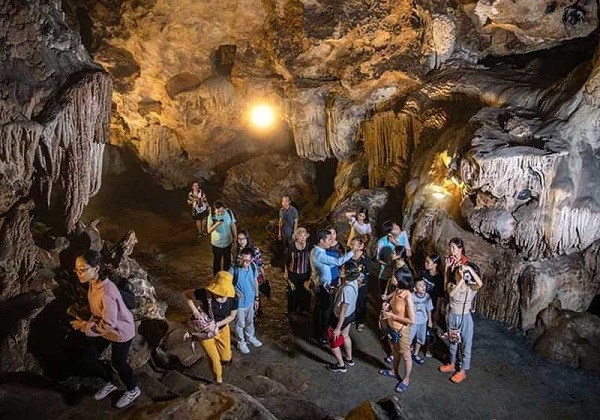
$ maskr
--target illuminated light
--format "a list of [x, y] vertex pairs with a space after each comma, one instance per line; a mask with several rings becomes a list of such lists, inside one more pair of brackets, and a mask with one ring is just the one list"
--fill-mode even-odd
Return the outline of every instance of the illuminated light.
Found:
[[447, 151], [443, 151], [439, 156], [443, 163], [447, 168], [449, 167], [452, 161], [452, 157], [449, 155]]
[[438, 199], [436, 200], [441, 200], [447, 197], [448, 194], [444, 192], [438, 191], [436, 191], [431, 194], [433, 198]]
[[432, 184], [430, 184], [428, 188], [429, 188], [431, 195], [431, 197], [437, 200], [441, 200], [447, 197], [449, 194], [448, 190], [443, 187], [443, 186]]
[[276, 114], [273, 108], [267, 105], [256, 105], [250, 112], [250, 119], [253, 125], [257, 127], [262, 129], [267, 128], [273, 126], [276, 120]]

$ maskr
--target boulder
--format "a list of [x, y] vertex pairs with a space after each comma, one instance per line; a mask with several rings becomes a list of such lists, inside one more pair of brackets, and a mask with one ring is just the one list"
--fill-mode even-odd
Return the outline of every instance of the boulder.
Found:
[[577, 368], [578, 367], [587, 370], [596, 376], [600, 376], [600, 317], [586, 312], [577, 312], [561, 309], [558, 299], [539, 314], [536, 326], [537, 339], [534, 344], [534, 350], [539, 354], [553, 361]]
[[190, 367], [203, 357], [204, 353], [199, 343], [196, 343], [194, 350], [189, 339], [183, 339], [187, 331], [184, 324], [179, 324], [171, 323], [170, 327], [171, 329], [164, 338], [161, 343], [161, 347], [164, 352], [176, 358], [184, 367]]
[[291, 157], [279, 154], [265, 154], [235, 166], [227, 171], [222, 194], [226, 203], [235, 204], [235, 208], [250, 210], [279, 208], [282, 196], [287, 194], [300, 207], [316, 202], [316, 197], [314, 192], [315, 170], [312, 163], [296, 157]]
[[273, 415], [282, 420], [302, 420], [306, 419], [321, 420], [330, 420], [334, 418], [328, 411], [301, 397], [289, 396], [272, 396], [274, 397], [257, 398]]
[[137, 238], [134, 231], [129, 231], [122, 240], [108, 251], [107, 262], [113, 267], [112, 277], [116, 282], [125, 280], [129, 287], [136, 297], [136, 308], [132, 311], [137, 319], [165, 319], [166, 304], [157, 299], [155, 288], [149, 280], [147, 272], [134, 259], [130, 257], [137, 242]]
[[375, 402], [367, 401], [358, 406], [350, 411], [345, 417], [346, 420], [406, 420], [410, 418], [396, 396], [391, 398], [385, 398]]
[[154, 404], [141, 407], [135, 410], [135, 415], [139, 418], [158, 420], [164, 420], [176, 418], [183, 420], [203, 420], [214, 419], [233, 420], [250, 418], [258, 420], [274, 420], [278, 419], [258, 401], [245, 392], [233, 386], [225, 384], [220, 386], [215, 385], [201, 386], [200, 390], [189, 396], [158, 405]]

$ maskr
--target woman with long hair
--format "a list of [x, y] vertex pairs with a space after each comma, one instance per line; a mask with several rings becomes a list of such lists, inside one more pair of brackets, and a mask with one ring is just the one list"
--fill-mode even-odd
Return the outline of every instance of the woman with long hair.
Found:
[[[326, 251], [327, 256], [335, 258], [339, 258], [346, 254], [346, 250], [343, 244], [338, 241], [337, 235], [337, 231], [334, 227], [329, 227], [325, 228], [330, 231], [331, 235], [330, 247]], [[331, 285], [335, 287], [339, 285], [339, 266], [331, 266], [331, 276], [332, 280]]]
[[[440, 372], [453, 374], [450, 380], [455, 383], [461, 383], [466, 377], [466, 371], [470, 369], [471, 353], [474, 331], [474, 325], [470, 309], [476, 292], [483, 284], [479, 272], [479, 268], [466, 257], [464, 242], [459, 238], [454, 238], [449, 241], [450, 256], [446, 258], [447, 263], [445, 279], [449, 300], [449, 312], [447, 317], [450, 357], [450, 363], [439, 367]], [[459, 345], [461, 349], [461, 361], [457, 357]]]
[[208, 233], [207, 228], [207, 220], [209, 209], [209, 207], [206, 195], [200, 188], [198, 181], [194, 181], [191, 186], [191, 190], [188, 194], [187, 202], [191, 207], [191, 213], [196, 225], [198, 238]]
[[73, 328], [84, 333], [87, 337], [83, 360], [83, 369], [88, 375], [102, 378], [105, 382], [105, 386], [94, 395], [95, 400], [101, 400], [117, 389], [112, 380], [112, 369], [101, 363], [99, 358], [106, 348], [111, 344], [111, 359], [112, 365], [126, 387], [126, 391], [120, 398], [116, 404], [119, 409], [125, 407], [139, 397], [141, 393], [135, 382], [132, 369], [127, 361], [129, 350], [136, 332], [133, 315], [124, 302], [116, 284], [109, 279], [107, 273], [102, 269], [102, 258], [100, 252], [90, 250], [76, 258], [74, 272], [81, 283], [88, 285], [88, 301], [91, 313], [89, 320], [76, 319], [70, 322]]
[[237, 256], [236, 254], [234, 260], [237, 264], [240, 262], [242, 250], [247, 247], [253, 249], [253, 258], [252, 263], [254, 263], [259, 271], [259, 277], [265, 278], [264, 264], [260, 248], [253, 243], [250, 236], [248, 229], [240, 229], [237, 233], [236, 244]]
[[[411, 292], [414, 286], [413, 278], [409, 270], [405, 268], [399, 268], [394, 274], [396, 281], [396, 288], [392, 293], [388, 302], [384, 303], [381, 314], [382, 318], [386, 324], [386, 333], [392, 345], [393, 355], [393, 369], [381, 369], [379, 373], [385, 376], [395, 377], [398, 381], [394, 391], [398, 392], [404, 392], [408, 389], [410, 382], [410, 376], [412, 369], [412, 358], [410, 348], [410, 329], [415, 320], [415, 315], [413, 299]], [[400, 380], [399, 371], [399, 367], [401, 357], [404, 363], [405, 374]]]
[[[441, 265], [441, 258], [437, 253], [432, 253], [427, 256], [425, 260], [424, 269], [421, 274], [421, 276], [425, 281], [426, 287], [426, 291], [431, 297], [434, 308], [432, 315], [433, 320], [433, 324], [435, 328], [439, 327], [444, 299], [444, 277]], [[428, 351], [427, 356], [431, 358], [431, 354]]]
[[352, 211], [350, 212], [346, 212], [345, 215], [351, 227], [347, 243], [347, 245], [350, 249], [352, 240], [357, 237], [361, 239], [367, 250], [372, 238], [372, 227], [369, 221], [368, 212], [367, 208], [361, 208], [356, 212]]
[[368, 294], [368, 282], [371, 266], [371, 261], [365, 252], [365, 245], [360, 237], [355, 237], [350, 243], [351, 248], [355, 249], [354, 255], [350, 261], [354, 261], [358, 266], [362, 275], [358, 282], [358, 293], [356, 313], [357, 332], [362, 332], [366, 321]]

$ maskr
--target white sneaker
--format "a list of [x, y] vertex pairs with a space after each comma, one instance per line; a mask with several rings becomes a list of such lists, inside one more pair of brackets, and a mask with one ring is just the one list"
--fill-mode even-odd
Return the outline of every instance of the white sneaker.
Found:
[[239, 342], [238, 344], [238, 348], [242, 353], [246, 354], [250, 353], [250, 351], [247, 344], [244, 342]]
[[258, 347], [262, 346], [263, 343], [254, 336], [249, 338], [248, 337], [248, 342], [254, 346], [254, 347]]
[[94, 394], [94, 399], [98, 401], [103, 399], [109, 395], [109, 394], [117, 389], [117, 387], [110, 382], [109, 382], [105, 384], [103, 388], [98, 391]]
[[123, 394], [117, 402], [116, 405], [117, 408], [123, 408], [127, 406], [141, 395], [141, 392], [138, 386], [132, 390], [124, 392]]

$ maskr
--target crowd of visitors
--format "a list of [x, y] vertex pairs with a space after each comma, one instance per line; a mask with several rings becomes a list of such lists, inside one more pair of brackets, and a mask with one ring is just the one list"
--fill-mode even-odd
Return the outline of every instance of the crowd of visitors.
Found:
[[[281, 200], [277, 228], [280, 250], [285, 256], [283, 263], [283, 280], [287, 285], [287, 314], [305, 319], [312, 312], [314, 339], [321, 345], [329, 347], [335, 361], [326, 366], [331, 372], [347, 372], [347, 366], [355, 366], [351, 329], [354, 324], [358, 333], [364, 331], [367, 320], [370, 276], [377, 278], [378, 319], [387, 368], [379, 370], [379, 374], [396, 379], [395, 392], [407, 392], [414, 363], [421, 365], [432, 355], [433, 340], [440, 339], [448, 342], [449, 362], [440, 366], [438, 371], [452, 374], [450, 381], [461, 383], [470, 369], [474, 327], [472, 316], [473, 302], [482, 283], [479, 268], [467, 257], [463, 241], [459, 238], [450, 239], [448, 256], [443, 260], [437, 253], [425, 256], [423, 270], [415, 271], [411, 259], [412, 253], [408, 235], [397, 222], [387, 220], [381, 226], [382, 235], [370, 250], [373, 231], [366, 208], [345, 212], [350, 229], [347, 240], [341, 241], [334, 226], [318, 229], [311, 235], [305, 227], [299, 226], [299, 212], [286, 194]], [[238, 229], [234, 212], [218, 199], [210, 206], [198, 183], [194, 182], [188, 198], [198, 237], [209, 234], [213, 257], [213, 278], [206, 287], [184, 291], [183, 297], [192, 314], [188, 323], [192, 339], [199, 341], [210, 362], [216, 384], [223, 383], [223, 367], [233, 359], [230, 324], [234, 324], [237, 349], [243, 354], [250, 354], [250, 346], [257, 348], [263, 345], [256, 335], [255, 320], [260, 308], [260, 296], [266, 281], [265, 266], [260, 248], [252, 242], [248, 229]], [[118, 288], [104, 273], [100, 253], [89, 251], [76, 259], [74, 271], [81, 283], [88, 284], [88, 295], [91, 317], [87, 320], [77, 318], [71, 322], [73, 328], [82, 332], [89, 338], [82, 362], [82, 372], [105, 379], [106, 385], [94, 395], [98, 401], [117, 389], [112, 373], [114, 369], [127, 389], [117, 403], [117, 407], [125, 407], [141, 395], [126, 359], [136, 331], [133, 316]], [[112, 363], [107, 365], [98, 360], [107, 345], [112, 345]]]

